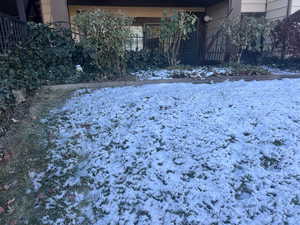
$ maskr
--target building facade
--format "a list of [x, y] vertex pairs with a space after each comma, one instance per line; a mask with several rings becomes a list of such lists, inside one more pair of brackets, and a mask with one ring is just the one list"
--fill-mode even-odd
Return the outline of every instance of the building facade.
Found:
[[226, 17], [237, 17], [243, 15], [257, 15], [264, 16], [270, 20], [282, 19], [290, 15], [300, 9], [300, 0], [184, 0], [186, 1], [178, 0], [105, 0], [41, 0], [42, 15], [44, 23], [59, 22], [66, 22], [66, 24], [72, 23], [72, 17], [81, 11], [98, 9], [102, 9], [114, 12], [122, 12], [135, 18], [133, 29], [137, 36], [136, 40], [133, 40], [133, 47], [139, 50], [144, 48], [151, 44], [155, 46], [155, 40], [159, 34], [159, 22], [165, 10], [173, 10], [173, 9], [192, 12], [199, 17], [199, 22], [197, 25], [197, 31], [194, 33], [189, 41], [183, 44], [182, 55], [183, 63], [192, 64], [198, 64], [205, 60], [223, 60], [226, 54], [226, 41], [224, 37], [217, 32], [220, 30], [220, 25]]

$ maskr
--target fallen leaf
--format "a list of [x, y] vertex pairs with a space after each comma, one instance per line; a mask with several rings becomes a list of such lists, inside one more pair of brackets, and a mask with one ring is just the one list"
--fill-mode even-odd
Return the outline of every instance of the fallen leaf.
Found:
[[10, 186], [6, 184], [7, 185], [0, 186], [0, 191], [5, 191], [9, 190], [9, 188]]
[[6, 155], [5, 153], [3, 159], [4, 161], [8, 161], [12, 158], [11, 157], [10, 155], [6, 153]]
[[17, 221], [15, 220], [11, 221], [10, 220], [9, 225], [16, 225], [17, 223]]
[[10, 200], [5, 204], [8, 206], [15, 202], [15, 198], [14, 198]]
[[37, 197], [39, 200], [42, 199], [46, 198], [47, 196], [43, 193], [39, 193]]

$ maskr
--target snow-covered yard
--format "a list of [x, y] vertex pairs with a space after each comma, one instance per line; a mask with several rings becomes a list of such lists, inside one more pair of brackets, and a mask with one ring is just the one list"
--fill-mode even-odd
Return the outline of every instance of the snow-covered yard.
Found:
[[163, 225], [206, 225], [237, 224], [268, 225], [299, 224], [300, 210], [300, 80], [283, 80], [262, 82], [227, 82], [213, 85], [171, 84], [148, 85], [137, 87], [110, 88], [97, 90], [80, 90], [61, 108], [54, 110], [44, 123], [50, 126], [55, 136], [54, 145], [49, 151], [49, 166], [45, 174], [31, 173], [36, 189], [43, 188], [51, 191], [46, 200], [46, 212], [42, 220], [44, 224], [77, 225], [83, 224], [98, 225], [116, 224]]

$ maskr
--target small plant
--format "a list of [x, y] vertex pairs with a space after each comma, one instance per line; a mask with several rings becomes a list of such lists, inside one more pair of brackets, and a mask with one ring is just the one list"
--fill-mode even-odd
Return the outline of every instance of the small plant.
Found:
[[262, 52], [268, 49], [269, 47], [264, 40], [264, 38], [269, 36], [271, 28], [271, 24], [267, 20], [263, 18], [245, 17], [240, 17], [233, 19], [227, 19], [223, 26], [224, 31], [225, 33], [231, 41], [232, 44], [235, 48], [235, 52], [236, 52], [234, 60], [238, 63], [242, 62], [241, 61], [242, 54], [247, 50], [249, 51]]
[[133, 19], [122, 14], [115, 14], [102, 10], [97, 10], [93, 11], [89, 11], [83, 12], [79, 14], [74, 17], [75, 26], [79, 33], [80, 44], [87, 48], [91, 50], [90, 53], [92, 57], [95, 61], [97, 66], [101, 71], [110, 73], [114, 75], [124, 73], [126, 69], [126, 55], [125, 42], [129, 39], [131, 35], [130, 30], [130, 26], [132, 25]]
[[166, 14], [169, 13], [165, 11], [164, 16], [161, 20], [161, 26], [160, 39], [164, 47], [164, 51], [168, 60], [168, 64], [171, 66], [177, 66], [180, 62], [178, 58], [180, 48], [182, 41], [189, 39], [191, 33], [195, 30], [195, 26], [197, 21], [197, 17], [191, 13], [175, 11], [174, 10], [173, 15], [169, 16]]

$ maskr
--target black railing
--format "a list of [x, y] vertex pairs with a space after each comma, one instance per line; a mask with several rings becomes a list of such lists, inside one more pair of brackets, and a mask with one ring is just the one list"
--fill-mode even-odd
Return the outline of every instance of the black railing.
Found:
[[139, 51], [143, 49], [156, 50], [162, 50], [162, 45], [159, 39], [160, 38], [155, 38], [139, 36], [135, 36], [133, 37], [132, 37], [128, 40], [126, 45], [126, 49], [130, 51]]
[[206, 56], [206, 60], [211, 61], [220, 61], [220, 62], [224, 61], [225, 55], [225, 51], [227, 46], [226, 39], [225, 35], [223, 33], [221, 29], [220, 31], [216, 32], [212, 38], [212, 42], [210, 44], [209, 48], [207, 49]]
[[13, 17], [6, 15], [0, 13], [0, 51], [2, 54], [7, 52], [10, 49], [14, 47], [18, 43], [22, 41], [26, 38], [27, 28], [27, 24]]

